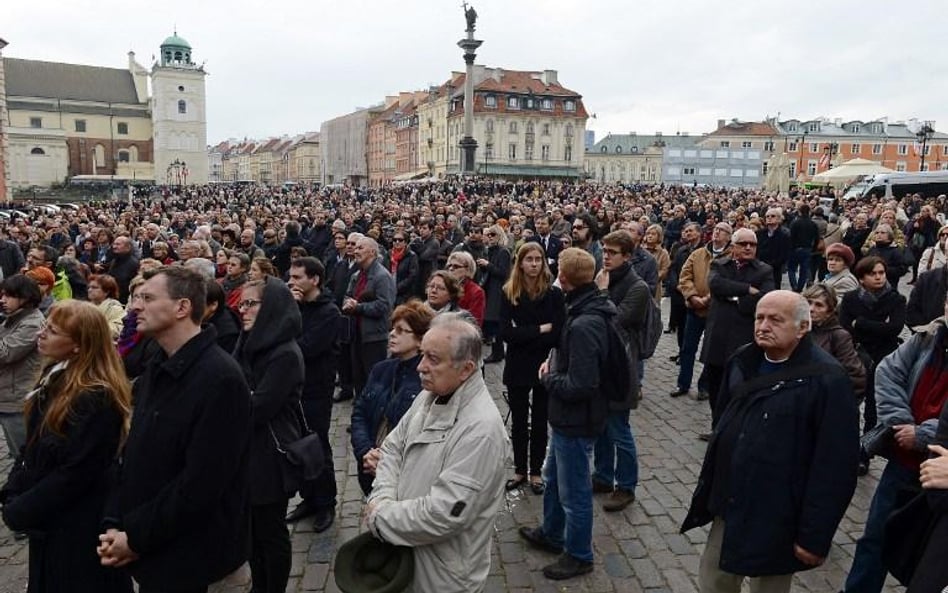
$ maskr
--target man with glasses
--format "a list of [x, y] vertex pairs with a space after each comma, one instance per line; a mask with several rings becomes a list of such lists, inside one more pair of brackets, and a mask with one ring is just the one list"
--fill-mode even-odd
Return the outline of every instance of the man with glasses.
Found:
[[[452, 253], [461, 252], [465, 252], [471, 255], [475, 262], [480, 259], [488, 259], [488, 253], [484, 241], [483, 229], [477, 224], [472, 224], [466, 240], [462, 243], [453, 248]], [[483, 268], [478, 268], [474, 276], [474, 281], [480, 285], [485, 272]]]
[[[733, 233], [730, 256], [714, 260], [711, 264], [708, 282], [711, 297], [706, 324], [701, 359], [705, 366], [710, 407], [712, 412], [712, 427], [716, 424], [718, 416], [717, 399], [727, 361], [737, 349], [753, 340], [754, 318], [756, 305], [762, 296], [775, 288], [772, 267], [756, 259], [757, 237], [751, 229], [741, 228]], [[700, 435], [704, 441], [710, 435]]]
[[598, 225], [593, 217], [586, 212], [577, 216], [572, 225], [572, 245], [585, 250], [593, 256], [596, 263], [596, 269], [597, 273], [603, 269], [603, 249], [598, 239]]

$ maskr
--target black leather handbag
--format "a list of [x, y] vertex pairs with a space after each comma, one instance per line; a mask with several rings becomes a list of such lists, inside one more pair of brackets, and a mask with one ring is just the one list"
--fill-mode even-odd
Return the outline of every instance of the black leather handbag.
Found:
[[861, 452], [864, 458], [868, 459], [877, 456], [888, 459], [891, 457], [895, 444], [893, 431], [891, 427], [879, 424], [874, 427], [861, 436], [860, 442]]
[[[897, 506], [885, 523], [882, 550], [882, 559], [888, 571], [904, 586], [908, 586], [922, 557], [925, 552], [935, 525], [935, 516], [930, 508], [926, 493], [924, 491], [914, 495], [904, 504]], [[899, 496], [903, 501], [917, 491], [903, 491]]]
[[281, 467], [285, 489], [290, 494], [295, 493], [305, 481], [312, 480], [319, 476], [325, 465], [325, 453], [319, 435], [310, 429], [300, 406], [298, 416], [305, 436], [290, 443], [284, 444], [280, 442], [271, 425], [269, 429], [277, 450], [281, 457]]

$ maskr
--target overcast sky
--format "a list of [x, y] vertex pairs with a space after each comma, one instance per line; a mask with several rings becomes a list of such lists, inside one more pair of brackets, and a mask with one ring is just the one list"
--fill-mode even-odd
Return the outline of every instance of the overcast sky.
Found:
[[[478, 15], [476, 37], [483, 40], [476, 63], [494, 67], [529, 70], [556, 69], [563, 85], [581, 94], [592, 117], [586, 125], [601, 138], [607, 133], [712, 132], [718, 119], [760, 120], [769, 115], [802, 119], [821, 117], [868, 120], [888, 115], [891, 120], [934, 119], [938, 130], [948, 130], [948, 69], [945, 65], [947, 6], [943, 0], [900, 2], [889, 0], [796, 0], [472, 0]], [[195, 62], [207, 62], [208, 141], [212, 143], [231, 137], [263, 137], [317, 130], [323, 121], [381, 101], [385, 95], [441, 83], [465, 65], [456, 43], [464, 34], [465, 23], [460, 0], [355, 0], [205, 1], [130, 3], [126, 0], [20, 0], [5, 3], [0, 36], [9, 43], [4, 56], [125, 68], [129, 49], [149, 69], [163, 39], [176, 30], [192, 45]]]

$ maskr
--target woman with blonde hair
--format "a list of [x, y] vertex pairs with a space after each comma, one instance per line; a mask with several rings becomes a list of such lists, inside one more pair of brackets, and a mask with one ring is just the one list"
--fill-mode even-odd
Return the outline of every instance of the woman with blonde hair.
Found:
[[26, 396], [27, 441], [0, 494], [3, 504], [3, 520], [12, 531], [29, 533], [29, 591], [114, 592], [132, 592], [131, 580], [125, 572], [102, 566], [95, 550], [108, 491], [108, 472], [129, 430], [131, 388], [112, 342], [111, 333], [104, 315], [93, 304], [75, 300], [65, 300], [55, 304], [38, 339], [38, 351], [49, 360], [35, 389]]
[[664, 231], [661, 225], [657, 224], [651, 224], [646, 230], [644, 235], [643, 244], [644, 249], [654, 257], [656, 261], [658, 270], [658, 281], [656, 285], [654, 297], [656, 301], [660, 303], [663, 295], [663, 284], [668, 274], [671, 264], [671, 259], [667, 250], [663, 247], [664, 235]]
[[515, 469], [513, 478], [507, 481], [506, 490], [513, 490], [524, 484], [529, 474], [530, 490], [540, 495], [544, 488], [541, 474], [547, 443], [547, 393], [537, 377], [539, 368], [559, 339], [560, 332], [565, 322], [565, 307], [563, 292], [553, 285], [553, 278], [547, 263], [545, 251], [541, 243], [529, 242], [521, 246], [517, 253], [509, 279], [504, 283], [500, 311], [500, 338], [507, 343], [503, 381], [507, 389], [512, 422], [512, 440]]

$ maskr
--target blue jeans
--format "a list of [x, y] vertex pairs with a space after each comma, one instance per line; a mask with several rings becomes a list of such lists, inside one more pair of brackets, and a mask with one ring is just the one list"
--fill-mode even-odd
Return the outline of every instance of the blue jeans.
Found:
[[546, 486], [543, 501], [543, 532], [550, 542], [563, 546], [564, 551], [575, 558], [589, 562], [593, 561], [592, 540], [593, 513], [592, 506], [592, 485], [590, 477], [590, 463], [595, 437], [571, 437], [562, 435], [554, 428], [551, 432], [547, 455], [543, 469], [543, 478]]
[[[680, 390], [687, 390], [691, 387], [698, 346], [706, 324], [706, 319], [697, 315], [690, 310], [686, 314], [683, 342], [679, 357], [680, 366], [677, 384]], [[707, 391], [706, 378], [703, 371], [698, 380], [698, 388], [702, 391]]]
[[609, 412], [604, 433], [597, 439], [594, 447], [595, 463], [594, 479], [603, 483], [634, 493], [638, 479], [638, 468], [636, 447], [629, 420], [630, 412], [627, 410], [619, 412]]
[[881, 557], [885, 522], [897, 504], [899, 491], [906, 487], [918, 487], [918, 472], [905, 467], [891, 460], [885, 467], [871, 502], [864, 533], [857, 542], [852, 565], [843, 589], [847, 593], [879, 593], [883, 588], [887, 573]]
[[791, 289], [798, 293], [802, 291], [806, 284], [809, 278], [809, 273], [810, 261], [812, 253], [810, 249], [804, 248], [795, 248], [791, 251], [788, 263], [788, 276]]

